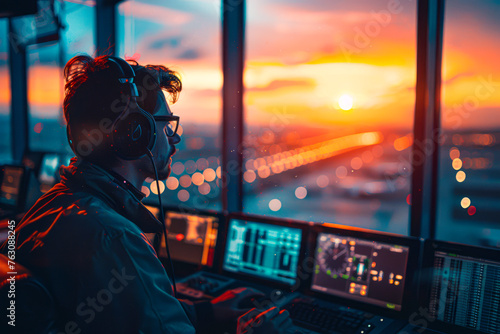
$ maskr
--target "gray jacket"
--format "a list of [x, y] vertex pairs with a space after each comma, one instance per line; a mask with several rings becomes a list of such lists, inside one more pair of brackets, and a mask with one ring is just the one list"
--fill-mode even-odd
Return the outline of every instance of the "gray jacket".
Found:
[[35, 203], [17, 227], [16, 260], [31, 270], [35, 276], [41, 280], [54, 297], [60, 317], [59, 328], [65, 333], [195, 333], [195, 328], [208, 327], [213, 319], [213, 312], [210, 303], [195, 304], [173, 298], [171, 282], [151, 243], [144, 233], [161, 233], [161, 223], [141, 204], [142, 194], [122, 178], [86, 161], [78, 161], [74, 158], [70, 166], [61, 168], [61, 181]]

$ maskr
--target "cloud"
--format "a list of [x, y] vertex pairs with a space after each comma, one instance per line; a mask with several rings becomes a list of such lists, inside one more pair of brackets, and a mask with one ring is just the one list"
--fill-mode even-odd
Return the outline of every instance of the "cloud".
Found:
[[164, 7], [165, 6], [154, 5], [137, 2], [126, 2], [119, 6], [120, 14], [147, 21], [158, 23], [162, 25], [182, 25], [189, 22], [193, 19], [193, 15], [185, 12]]
[[185, 50], [175, 57], [176, 59], [180, 59], [191, 60], [201, 58], [201, 54], [198, 50], [194, 49], [189, 49]]
[[309, 89], [315, 87], [316, 85], [314, 81], [310, 79], [291, 79], [289, 80], [273, 80], [267, 85], [263, 87], [258, 87], [246, 88], [246, 92], [259, 92], [266, 91], [266, 92], [280, 89], [293, 87], [294, 88], [302, 88]]
[[171, 49], [179, 47], [182, 41], [182, 37], [180, 36], [170, 36], [172, 37], [167, 37], [162, 39], [158, 39], [151, 42], [149, 46], [149, 49], [156, 50], [160, 50], [167, 47]]

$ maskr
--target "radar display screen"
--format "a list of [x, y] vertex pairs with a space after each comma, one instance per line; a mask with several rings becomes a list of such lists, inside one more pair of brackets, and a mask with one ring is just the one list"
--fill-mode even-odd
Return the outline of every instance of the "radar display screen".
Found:
[[319, 233], [315, 253], [315, 264], [312, 285], [312, 290], [388, 308], [400, 311], [403, 297], [409, 247], [391, 244], [326, 233]]
[[223, 268], [228, 271], [281, 282], [290, 285], [295, 283], [297, 275], [297, 268], [302, 237], [302, 231], [301, 229], [263, 223], [232, 219], [229, 224]]

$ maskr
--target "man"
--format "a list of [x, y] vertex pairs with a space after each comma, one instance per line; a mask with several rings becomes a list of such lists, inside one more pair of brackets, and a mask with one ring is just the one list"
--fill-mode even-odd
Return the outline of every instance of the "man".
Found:
[[[100, 57], [78, 56], [69, 61], [64, 70], [66, 80], [64, 110], [70, 144], [77, 157], [72, 159], [70, 166], [60, 168], [61, 181], [39, 199], [18, 225], [16, 261], [30, 269], [45, 285], [54, 297], [60, 319], [58, 326], [65, 333], [177, 333], [212, 332], [213, 326], [240, 318], [239, 332], [244, 332], [255, 323], [264, 324], [253, 328], [254, 333], [272, 333], [289, 326], [291, 322], [287, 313], [274, 308], [258, 311], [238, 307], [240, 302], [256, 295], [256, 291], [244, 288], [228, 291], [210, 302], [192, 303], [174, 298], [171, 283], [151, 243], [146, 236], [147, 233], [162, 233], [161, 223], [140, 203], [144, 196], [139, 190], [147, 177], [155, 178], [154, 161], [159, 179], [164, 180], [169, 176], [171, 160], [181, 139], [176, 133], [175, 119], [162, 91], [168, 92], [172, 103], [176, 101], [183, 85], [176, 73], [163, 66], [143, 66], [132, 64], [134, 79], [127, 72], [131, 67], [121, 59], [105, 56]], [[134, 145], [145, 139], [145, 150], [138, 153]], [[132, 127], [123, 133], [120, 122]]]

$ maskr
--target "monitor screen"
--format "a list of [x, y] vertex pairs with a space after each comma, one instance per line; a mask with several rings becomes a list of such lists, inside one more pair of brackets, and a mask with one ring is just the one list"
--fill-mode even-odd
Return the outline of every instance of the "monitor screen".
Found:
[[291, 285], [295, 284], [297, 273], [297, 268], [302, 238], [302, 231], [301, 229], [263, 223], [235, 219], [231, 219], [229, 223], [224, 257], [223, 268], [228, 271], [236, 273], [254, 276]]
[[403, 299], [409, 250], [407, 246], [383, 243], [375, 241], [328, 233], [318, 233], [315, 253], [315, 264], [312, 282], [312, 290], [371, 304], [394, 310], [400, 311]]
[[[168, 241], [171, 258], [174, 260], [205, 266], [213, 266], [214, 254], [217, 239], [217, 234], [219, 221], [217, 217], [213, 216], [192, 214], [190, 213], [166, 212], [165, 217], [165, 221], [168, 233]], [[164, 238], [162, 238], [162, 246], [160, 252], [162, 256], [166, 257], [165, 245]]]
[[432, 283], [430, 294], [429, 314], [434, 318], [443, 322], [486, 333], [499, 333], [500, 329], [500, 261], [492, 261], [440, 251], [434, 251], [434, 257]]
[[43, 184], [47, 184], [51, 185], [55, 183], [56, 179], [56, 173], [58, 173], [59, 167], [61, 165], [59, 155], [49, 153], [44, 155], [42, 161], [39, 174], [39, 181]]
[[23, 167], [7, 166], [3, 166], [3, 175], [2, 182], [0, 188], [0, 204], [7, 205], [5, 206], [13, 207], [17, 206], [19, 197], [19, 192], [24, 171]]

